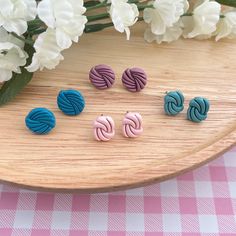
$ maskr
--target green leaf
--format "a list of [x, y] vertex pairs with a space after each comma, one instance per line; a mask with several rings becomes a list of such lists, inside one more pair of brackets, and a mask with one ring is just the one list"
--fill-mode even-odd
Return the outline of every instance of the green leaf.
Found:
[[218, 3], [229, 6], [234, 7], [236, 7], [236, 0], [216, 0]]
[[[33, 73], [28, 72], [25, 68], [22, 67], [21, 70], [22, 72], [23, 73], [19, 74], [14, 73], [12, 79], [4, 83], [0, 90], [0, 106], [4, 105], [5, 104], [11, 100], [28, 84], [31, 80], [33, 76]], [[27, 64], [25, 65], [29, 65], [31, 62], [34, 51], [34, 49], [32, 46], [28, 45], [25, 46], [25, 51], [28, 53], [29, 57], [27, 60]]]

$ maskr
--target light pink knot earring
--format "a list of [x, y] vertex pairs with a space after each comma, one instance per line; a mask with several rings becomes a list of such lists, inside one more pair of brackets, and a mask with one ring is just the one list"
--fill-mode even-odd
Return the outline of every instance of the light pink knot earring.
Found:
[[108, 141], [114, 137], [115, 133], [115, 125], [113, 120], [110, 116], [106, 116], [100, 115], [102, 116], [97, 117], [93, 124], [94, 130], [94, 136], [97, 141]]
[[140, 136], [143, 131], [142, 124], [142, 116], [138, 113], [131, 112], [127, 112], [123, 120], [123, 133], [125, 137], [127, 137], [134, 138]]

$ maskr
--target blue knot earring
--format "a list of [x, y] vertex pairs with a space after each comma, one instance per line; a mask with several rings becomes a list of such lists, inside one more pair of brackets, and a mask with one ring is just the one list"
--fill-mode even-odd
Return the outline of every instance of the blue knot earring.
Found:
[[206, 119], [207, 118], [207, 114], [209, 110], [210, 106], [210, 105], [209, 101], [205, 98], [201, 97], [195, 97], [190, 101], [188, 110], [187, 111], [187, 119], [194, 122], [200, 122]]
[[183, 94], [179, 91], [171, 91], [166, 94], [164, 98], [164, 109], [166, 114], [172, 116], [176, 115], [181, 112], [184, 108], [184, 98]]
[[31, 110], [25, 119], [25, 123], [29, 130], [36, 134], [46, 134], [50, 132], [55, 126], [56, 124], [56, 120], [54, 114], [49, 110], [45, 108], [36, 108], [32, 110]]
[[58, 95], [57, 100], [58, 107], [64, 114], [72, 116], [79, 115], [83, 110], [85, 106], [85, 102], [84, 98], [80, 92], [76, 90], [61, 90]]

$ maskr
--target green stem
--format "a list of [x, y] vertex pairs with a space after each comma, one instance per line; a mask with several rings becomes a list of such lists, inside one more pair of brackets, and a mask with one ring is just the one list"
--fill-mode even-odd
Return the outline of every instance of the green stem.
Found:
[[96, 15], [87, 16], [88, 22], [90, 22], [103, 19], [109, 18], [109, 13], [104, 13]]
[[[107, 0], [104, 0], [104, 1], [100, 3], [90, 7], [89, 8], [88, 6], [86, 11], [90, 11], [96, 9], [106, 7], [111, 5], [111, 3], [107, 3]], [[138, 0], [129, 0], [128, 3], [137, 3], [140, 1]]]
[[100, 24], [86, 25], [84, 32], [86, 33], [90, 33], [100, 31], [106, 28], [113, 26], [113, 23], [111, 22], [108, 23]]
[[27, 44], [32, 46], [34, 43], [32, 40], [26, 39], [20, 36], [13, 32], [11, 34], [16, 38], [26, 43]]
[[86, 8], [97, 5], [98, 4], [100, 4], [100, 1], [96, 0], [89, 0], [84, 2], [84, 7]]
[[28, 22], [29, 27], [31, 25], [40, 24], [44, 23], [38, 18], [37, 18], [33, 20]]
[[[181, 15], [181, 17], [186, 16], [191, 16], [195, 15], [191, 12], [187, 12], [189, 13], [183, 13], [185, 14]], [[225, 16], [221, 14], [220, 17], [220, 18], [224, 18]]]
[[[90, 33], [100, 31], [106, 28], [114, 26], [115, 25], [111, 22], [107, 23], [101, 24], [96, 24], [86, 25], [84, 32], [86, 33]], [[143, 21], [143, 17], [139, 17], [138, 20], [139, 21]]]
[[36, 29], [30, 33], [33, 35], [38, 35], [46, 31], [46, 28], [39, 28], [37, 29]]
[[218, 3], [229, 6], [234, 7], [236, 7], [236, 0], [216, 0]]
[[131, 4], [132, 3], [139, 3], [139, 0], [130, 0], [127, 2]]
[[142, 11], [146, 8], [154, 8], [153, 5], [148, 5], [136, 4], [138, 8], [139, 11]]
[[182, 15], [181, 16], [181, 17], [186, 16], [193, 16], [193, 13], [189, 12], [190, 13], [185, 13]]
[[138, 17], [138, 21], [143, 21], [145, 19], [142, 17]]
[[96, 5], [89, 7], [88, 6], [86, 11], [90, 11], [96, 9], [108, 6], [112, 5], [110, 4], [112, 3], [107, 3], [107, 0], [104, 0], [104, 1]]

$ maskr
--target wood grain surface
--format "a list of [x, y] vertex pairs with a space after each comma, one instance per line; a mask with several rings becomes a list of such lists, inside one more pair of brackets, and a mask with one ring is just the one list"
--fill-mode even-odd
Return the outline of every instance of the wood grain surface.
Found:
[[[125, 41], [125, 36], [111, 30], [107, 30], [100, 33], [83, 35], [79, 44], [75, 45], [64, 53], [65, 59], [56, 70], [36, 73], [32, 82], [14, 101], [0, 108], [0, 131], [0, 177], [3, 182], [13, 183], [28, 188], [48, 191], [83, 192], [102, 192], [141, 186], [170, 178], [186, 171], [197, 167], [211, 160], [236, 143], [236, 46], [235, 41], [227, 40], [216, 43], [211, 41], [180, 40], [170, 44], [146, 44], [143, 39], [143, 27], [139, 26], [132, 30], [132, 36], [130, 41]], [[57, 126], [49, 135], [39, 136], [31, 134], [25, 127], [24, 120], [28, 112], [35, 107], [45, 107], [51, 109], [55, 114], [57, 121]], [[84, 94], [86, 101], [86, 107], [83, 113], [76, 117], [69, 117], [62, 114], [58, 109], [56, 103], [56, 98], [60, 89], [78, 89]], [[109, 64], [114, 70], [117, 76], [115, 84], [111, 89], [103, 91], [96, 90], [90, 83], [88, 79], [88, 73], [91, 67], [101, 63]], [[142, 67], [148, 75], [148, 85], [141, 93], [130, 93], [123, 88], [120, 77], [125, 68], [134, 66]], [[93, 139], [92, 128], [92, 122], [100, 113], [112, 116], [116, 125], [116, 135], [114, 139], [107, 143], [98, 142]], [[141, 113], [144, 121], [144, 133], [139, 139], [127, 139], [122, 136], [121, 124], [125, 111], [132, 111]], [[189, 101], [196, 96], [204, 96], [210, 100], [211, 106], [208, 119], [200, 124], [195, 124], [185, 119]], [[186, 98], [184, 111], [176, 117], [167, 117], [163, 111], [163, 98], [166, 91], [179, 89], [183, 92]]]

